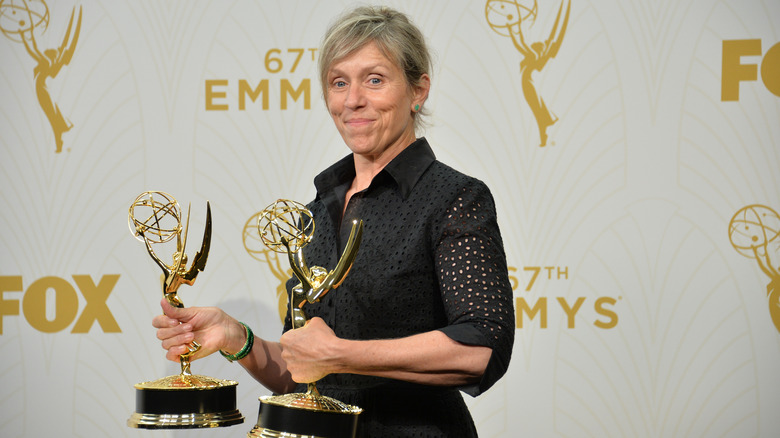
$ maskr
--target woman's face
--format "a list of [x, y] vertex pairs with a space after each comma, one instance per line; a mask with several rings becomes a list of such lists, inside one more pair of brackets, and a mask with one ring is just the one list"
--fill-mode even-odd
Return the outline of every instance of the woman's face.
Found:
[[335, 124], [343, 139], [353, 153], [375, 160], [387, 155], [391, 158], [415, 140], [414, 124], [412, 112], [415, 105], [423, 105], [429, 88], [429, 80], [427, 75], [423, 75], [423, 86], [414, 90], [407, 84], [403, 70], [382, 54], [374, 42], [367, 44], [346, 57], [334, 62], [328, 70], [327, 79], [326, 104]]

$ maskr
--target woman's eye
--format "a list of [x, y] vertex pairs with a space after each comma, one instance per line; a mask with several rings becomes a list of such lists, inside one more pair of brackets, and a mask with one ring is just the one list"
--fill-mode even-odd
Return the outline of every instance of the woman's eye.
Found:
[[382, 83], [381, 79], [377, 78], [372, 78], [368, 81], [373, 85], [378, 85]]
[[347, 85], [345, 81], [335, 81], [333, 85], [337, 88], [341, 88]]

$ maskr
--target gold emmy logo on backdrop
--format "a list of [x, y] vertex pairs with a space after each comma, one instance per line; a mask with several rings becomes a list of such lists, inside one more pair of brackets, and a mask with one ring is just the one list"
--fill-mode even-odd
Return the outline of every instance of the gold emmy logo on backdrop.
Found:
[[729, 224], [729, 236], [732, 246], [742, 255], [756, 260], [760, 268], [770, 279], [767, 289], [768, 305], [771, 318], [776, 328], [780, 333], [780, 266], [778, 259], [780, 252], [780, 215], [774, 210], [767, 206], [755, 204], [742, 208], [734, 215]]
[[248, 254], [255, 259], [268, 265], [272, 273], [279, 282], [276, 288], [276, 294], [278, 306], [279, 319], [283, 322], [286, 315], [287, 307], [286, 281], [292, 276], [292, 269], [285, 270], [280, 259], [279, 253], [271, 250], [263, 243], [257, 231], [257, 224], [263, 212], [257, 212], [248, 219], [243, 228], [243, 241], [244, 247]]
[[37, 64], [33, 70], [35, 89], [39, 104], [49, 121], [54, 134], [57, 154], [62, 151], [63, 142], [62, 135], [73, 127], [72, 123], [66, 119], [56, 102], [52, 98], [47, 86], [47, 79], [56, 77], [64, 65], [68, 65], [71, 60], [77, 44], [80, 32], [82, 13], [83, 8], [79, 7], [79, 16], [73, 30], [75, 11], [74, 7], [64, 38], [58, 48], [41, 49], [36, 38], [36, 32], [40, 35], [44, 33], [48, 27], [50, 15], [48, 7], [43, 0], [0, 0], [0, 29], [6, 37], [16, 42], [21, 42], [29, 54]]
[[569, 0], [561, 23], [561, 17], [563, 13], [565, 0], [562, 1], [550, 34], [546, 40], [528, 43], [524, 34], [524, 23], [533, 24], [537, 18], [538, 6], [535, 0], [532, 6], [527, 6], [516, 0], [488, 0], [485, 9], [486, 20], [492, 29], [500, 35], [511, 38], [515, 48], [519, 51], [523, 58], [520, 64], [521, 83], [524, 97], [533, 113], [537, 122], [540, 138], [540, 147], [546, 146], [548, 137], [547, 129], [559, 119], [548, 109], [536, 88], [532, 75], [535, 70], [541, 72], [551, 58], [556, 56], [562, 43], [567, 27], [571, 4]]
[[[261, 212], [257, 225], [261, 241], [271, 251], [286, 254], [291, 268], [300, 283], [294, 287], [289, 297], [289, 305], [292, 329], [302, 328], [308, 319], [303, 307], [308, 303], [316, 303], [332, 290], [338, 288], [344, 281], [355, 260], [362, 239], [363, 221], [354, 221], [344, 250], [334, 269], [330, 271], [320, 266], [309, 267], [304, 257], [303, 249], [313, 238], [315, 225], [312, 213], [303, 205], [294, 201], [280, 199]], [[294, 393], [275, 396], [261, 397], [257, 423], [247, 435], [251, 438], [355, 437], [358, 416], [362, 409], [320, 394], [316, 387], [316, 382], [310, 382], [306, 393]]]
[[[244, 418], [236, 408], [236, 382], [192, 374], [190, 370], [190, 359], [202, 346], [193, 340], [188, 346], [188, 352], [180, 356], [181, 373], [153, 381], [136, 384], [136, 411], [127, 422], [130, 427], [147, 429], [221, 427], [242, 423]], [[162, 270], [163, 275], [162, 294], [173, 307], [185, 307], [176, 293], [182, 284], [193, 285], [199, 272], [204, 271], [210, 248], [212, 226], [210, 205], [207, 201], [206, 222], [202, 244], [188, 269], [188, 258], [185, 252], [188, 232], [189, 212], [186, 220], [187, 226], [182, 230], [181, 208], [175, 198], [165, 192], [149, 191], [140, 194], [131, 204], [128, 215], [128, 224], [132, 235], [144, 243], [148, 254]], [[166, 263], [157, 254], [153, 246], [161, 247], [166, 246], [170, 249], [172, 264]], [[170, 247], [175, 241], [175, 248]]]

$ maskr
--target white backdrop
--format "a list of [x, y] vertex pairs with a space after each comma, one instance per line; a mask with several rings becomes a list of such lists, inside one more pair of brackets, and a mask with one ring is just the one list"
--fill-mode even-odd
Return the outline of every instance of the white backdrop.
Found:
[[[728, 226], [736, 211], [755, 203], [769, 208], [767, 241], [777, 232], [776, 210], [780, 209], [780, 3], [773, 0], [629, 0], [572, 0], [566, 30], [551, 34], [561, 48], [532, 78], [536, 90], [556, 119], [543, 146], [534, 114], [524, 94], [520, 63], [525, 55], [489, 24], [485, 6], [513, 8], [511, 1], [386, 1], [409, 15], [425, 32], [436, 58], [426, 135], [441, 161], [485, 181], [494, 193], [515, 289], [518, 325], [512, 364], [506, 376], [486, 394], [468, 401], [482, 437], [546, 436], [609, 437], [776, 436], [780, 428], [780, 334], [770, 315], [767, 285], [780, 268], [765, 272], [731, 245]], [[208, 264], [195, 285], [179, 290], [186, 306], [220, 305], [264, 337], [277, 338], [280, 332], [276, 291], [281, 282], [267, 264], [250, 257], [243, 245], [243, 228], [248, 218], [281, 196], [305, 202], [313, 198], [312, 176], [348, 152], [324, 110], [316, 70], [316, 48], [329, 21], [353, 3], [345, 1], [50, 1], [2, 0], [0, 8], [0, 203], [0, 436], [244, 436], [256, 419], [257, 397], [268, 393], [240, 369], [217, 355], [193, 363], [193, 372], [238, 381], [239, 408], [248, 421], [227, 429], [174, 432], [130, 429], [125, 422], [134, 409], [134, 384], [178, 372], [178, 364], [166, 361], [150, 323], [159, 310], [159, 270], [126, 228], [127, 207], [142, 190], [165, 190], [192, 207], [191, 252], [200, 241], [207, 199], [212, 203], [214, 234]], [[46, 72], [13, 32], [26, 15], [39, 49], [73, 48], [72, 57], [42, 89], [35, 79]], [[520, 24], [527, 43], [548, 40], [563, 2], [540, 0], [534, 17]], [[62, 135], [63, 151], [55, 154], [56, 132], [40, 100], [43, 89], [73, 126]], [[736, 86], [740, 97], [723, 99], [722, 88]], [[778, 239], [766, 248], [769, 257], [778, 253]], [[241, 84], [261, 92], [254, 101]], [[739, 41], [724, 52], [724, 41]]]

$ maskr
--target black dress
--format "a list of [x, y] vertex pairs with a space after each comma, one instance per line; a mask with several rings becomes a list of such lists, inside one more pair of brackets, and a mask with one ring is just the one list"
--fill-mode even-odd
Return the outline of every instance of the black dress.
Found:
[[[398, 338], [436, 330], [461, 343], [491, 347], [493, 352], [483, 378], [477, 384], [461, 387], [446, 387], [415, 384], [386, 378], [348, 374], [330, 374], [316, 383], [321, 393], [361, 408], [358, 436], [365, 438], [392, 437], [476, 437], [476, 429], [459, 391], [475, 396], [489, 388], [504, 374], [509, 364], [515, 329], [511, 287], [493, 199], [485, 184], [438, 162], [426, 140], [422, 137], [405, 149], [377, 175], [366, 190], [353, 195], [342, 220], [341, 214], [346, 193], [355, 175], [353, 156], [347, 156], [316, 177], [317, 197], [308, 207], [316, 220], [314, 238], [303, 250], [307, 264], [333, 270], [343, 250], [354, 218], [363, 219], [364, 232], [356, 260], [344, 283], [326, 295], [323, 301], [304, 307], [309, 317], [319, 316], [343, 339], [375, 339]], [[299, 282], [293, 277], [287, 284], [288, 291]], [[288, 314], [284, 330], [291, 328]], [[306, 391], [304, 384], [296, 390]]]

